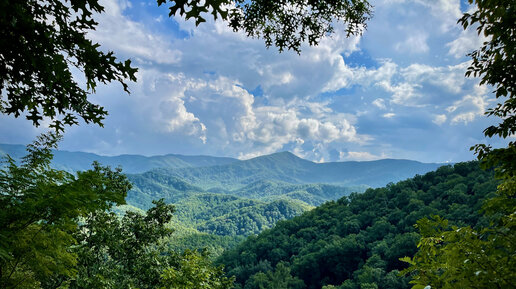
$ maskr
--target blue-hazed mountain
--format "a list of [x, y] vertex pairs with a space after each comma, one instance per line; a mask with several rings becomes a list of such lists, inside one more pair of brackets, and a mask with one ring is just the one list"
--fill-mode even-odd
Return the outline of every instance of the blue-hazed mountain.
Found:
[[434, 170], [443, 165], [434, 163], [424, 163], [408, 160], [385, 159], [374, 161], [360, 161], [316, 163], [300, 158], [289, 152], [282, 152], [228, 164], [205, 167], [166, 169], [155, 169], [153, 174], [173, 176], [200, 187], [211, 191], [224, 190], [237, 190], [253, 183], [265, 180], [271, 180], [285, 182], [293, 184], [301, 184], [324, 183], [348, 187], [357, 186], [378, 187], [383, 186], [391, 182], [395, 182]]
[[[111, 156], [103, 156], [91, 153], [79, 152], [72, 152], [59, 150], [55, 150], [52, 163], [55, 168], [72, 172], [90, 169], [93, 161], [97, 161], [103, 165], [108, 165], [112, 167], [122, 166], [124, 173], [142, 173], [157, 168], [176, 168], [197, 167], [219, 165], [229, 164], [235, 162], [240, 162], [237, 159], [225, 157], [201, 156], [189, 156], [174, 154], [170, 154], [158, 156], [127, 155]], [[0, 156], [8, 154], [16, 160], [26, 155], [25, 146], [20, 145], [0, 144]]]
[[175, 203], [198, 194], [207, 193], [236, 196], [240, 198], [252, 199], [267, 202], [279, 200], [286, 200], [303, 203], [309, 206], [317, 206], [325, 202], [348, 195], [352, 192], [362, 192], [369, 187], [376, 187], [401, 180], [436, 169], [440, 164], [426, 164], [414, 161], [404, 160], [385, 160], [362, 162], [316, 163], [299, 158], [288, 152], [283, 152], [228, 164], [205, 167], [169, 169], [156, 169], [140, 174], [127, 175], [135, 187], [128, 193], [127, 202], [132, 205], [141, 208], [150, 208], [152, 200], [163, 198], [168, 202]]

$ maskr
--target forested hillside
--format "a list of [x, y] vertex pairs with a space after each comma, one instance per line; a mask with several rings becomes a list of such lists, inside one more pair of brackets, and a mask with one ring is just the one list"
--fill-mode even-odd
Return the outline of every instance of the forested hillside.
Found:
[[228, 193], [236, 196], [264, 200], [290, 199], [301, 201], [310, 205], [317, 206], [329, 200], [335, 200], [341, 197], [349, 194], [353, 192], [363, 192], [368, 186], [364, 186], [344, 187], [325, 184], [293, 184], [279, 181], [267, 180], [260, 180], [239, 189], [233, 191], [229, 191]]
[[250, 237], [236, 248], [225, 253], [218, 259], [218, 263], [224, 264], [229, 275], [236, 276], [237, 288], [276, 288], [274, 284], [287, 284], [285, 288], [320, 288], [326, 285], [334, 285], [340, 288], [374, 288], [387, 289], [410, 288], [408, 282], [411, 278], [399, 276], [399, 270], [408, 267], [399, 258], [414, 255], [420, 237], [414, 225], [417, 220], [436, 214], [448, 219], [454, 224], [475, 226], [488, 223], [479, 213], [482, 202], [496, 190], [497, 182], [493, 179], [493, 172], [480, 170], [477, 161], [442, 167], [435, 171], [377, 189], [368, 189], [364, 194], [355, 194], [324, 204], [319, 207], [291, 220], [278, 222], [274, 228]]
[[362, 192], [368, 187], [364, 186], [344, 187], [325, 184], [293, 184], [285, 182], [272, 180], [260, 180], [243, 187], [233, 190], [229, 190], [221, 188], [214, 188], [206, 190], [191, 184], [178, 177], [161, 173], [155, 170], [141, 174], [128, 176], [134, 186], [128, 194], [127, 202], [135, 207], [144, 208], [149, 208], [152, 204], [152, 200], [163, 198], [168, 202], [175, 203], [195, 195], [207, 193], [223, 195], [230, 195], [242, 198], [251, 199], [269, 202], [276, 200], [288, 200], [299, 201], [312, 206], [316, 206], [330, 200], [335, 200], [345, 195], [355, 192]]
[[279, 220], [289, 219], [313, 208], [301, 202], [289, 200], [279, 200], [267, 202], [251, 199], [246, 199], [228, 195], [212, 194], [198, 194], [182, 200], [174, 204], [176, 211], [175, 215], [178, 220], [184, 224], [191, 225], [199, 231], [224, 236], [246, 235], [257, 234], [265, 229], [270, 228]]

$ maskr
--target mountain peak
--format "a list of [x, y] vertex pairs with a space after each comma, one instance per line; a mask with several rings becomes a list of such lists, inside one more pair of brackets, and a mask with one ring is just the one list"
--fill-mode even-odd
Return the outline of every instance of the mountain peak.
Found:
[[299, 159], [299, 157], [292, 153], [288, 151], [281, 151], [283, 152], [279, 152], [271, 154], [272, 157], [273, 155], [285, 157], [291, 158], [294, 158]]
[[270, 154], [268, 155], [263, 155], [249, 160], [266, 160], [278, 162], [308, 162], [312, 163], [311, 162], [307, 160], [301, 158], [288, 151], [282, 151], [284, 152], [279, 152]]

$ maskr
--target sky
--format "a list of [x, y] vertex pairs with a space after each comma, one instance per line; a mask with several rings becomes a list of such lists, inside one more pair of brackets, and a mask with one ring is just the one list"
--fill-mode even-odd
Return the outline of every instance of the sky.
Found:
[[[315, 47], [303, 46], [300, 55], [288, 51], [280, 53], [273, 47], [267, 49], [262, 39], [253, 39], [232, 31], [224, 22], [210, 20], [197, 27], [193, 21], [185, 21], [179, 17], [169, 18], [167, 7], [157, 7], [156, 1], [100, 0], [106, 11], [94, 17], [100, 25], [88, 35], [106, 51], [114, 51], [119, 60], [130, 59], [138, 69], [137, 82], [130, 84], [131, 95], [126, 94], [119, 83], [100, 85], [90, 100], [105, 107], [109, 113], [103, 128], [90, 124], [68, 127], [60, 146], [62, 150], [91, 152], [103, 155], [135, 154], [146, 155], [176, 154], [227, 156], [245, 159], [281, 151], [290, 151], [303, 158], [318, 162], [380, 159], [385, 158], [410, 159], [425, 162], [457, 162], [476, 158], [468, 148], [477, 143], [489, 142], [497, 146], [505, 145], [503, 140], [485, 140], [482, 130], [497, 121], [484, 116], [483, 111], [497, 103], [489, 87], [479, 86], [479, 79], [463, 77], [470, 61], [466, 54], [479, 47], [484, 39], [474, 29], [464, 30], [456, 23], [464, 11], [472, 9], [465, 0], [373, 0], [374, 14], [362, 36], [346, 38], [343, 23], [335, 23], [335, 33]], [[0, 115], [0, 143], [27, 144], [46, 129], [44, 125], [35, 129], [28, 120]]]

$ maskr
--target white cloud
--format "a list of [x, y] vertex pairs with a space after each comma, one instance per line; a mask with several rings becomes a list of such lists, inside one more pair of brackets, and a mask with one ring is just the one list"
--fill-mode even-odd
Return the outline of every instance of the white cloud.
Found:
[[151, 61], [160, 64], [173, 64], [178, 63], [181, 58], [181, 52], [173, 47], [169, 41], [164, 36], [156, 34], [146, 28], [144, 24], [133, 21], [123, 15], [124, 10], [131, 7], [131, 3], [127, 1], [107, 0], [102, 0], [101, 5], [105, 7], [105, 12], [100, 14], [94, 15], [94, 17], [99, 24], [96, 30], [90, 32], [89, 36], [94, 41], [102, 44], [101, 48], [111, 50], [131, 56], [131, 58], [136, 58], [142, 62]]
[[339, 155], [339, 159], [342, 161], [368, 161], [382, 159], [389, 157], [387, 155], [383, 153], [380, 155], [376, 155], [369, 152], [359, 151], [349, 151], [347, 152], [340, 152]]
[[440, 26], [441, 32], [446, 32], [456, 27], [457, 26], [456, 22], [462, 15], [460, 8], [460, 0], [438, 0], [434, 1], [420, 0], [415, 0], [420, 4], [429, 7], [432, 15], [437, 18], [441, 20]]
[[416, 54], [421, 53], [425, 53], [429, 51], [429, 47], [427, 43], [428, 36], [425, 32], [417, 31], [415, 32], [410, 32], [414, 34], [409, 36], [403, 41], [395, 44], [395, 48], [398, 52], [405, 53]]
[[447, 119], [447, 118], [445, 114], [438, 114], [440, 115], [435, 115], [434, 120], [433, 118], [432, 122], [438, 125], [441, 125], [445, 123]]
[[392, 118], [396, 116], [396, 114], [394, 113], [386, 113], [382, 115], [384, 118]]
[[154, 83], [154, 97], [163, 101], [157, 101], [156, 107], [150, 107], [145, 114], [155, 116], [154, 123], [159, 126], [164, 125], [169, 132], [181, 132], [186, 135], [200, 138], [209, 145], [224, 146], [238, 153], [239, 157], [244, 158], [275, 152], [282, 149], [287, 145], [300, 146], [308, 142], [323, 149], [330, 143], [336, 142], [345, 143], [363, 143], [370, 139], [366, 136], [358, 134], [353, 124], [353, 117], [343, 114], [334, 112], [324, 103], [296, 99], [279, 105], [259, 105], [255, 103], [254, 96], [241, 87], [239, 83], [228, 78], [220, 77], [211, 80], [187, 78], [183, 75], [174, 75], [170, 74], [166, 76], [167, 82], [160, 81], [160, 77]]
[[376, 99], [371, 103], [375, 106], [383, 110], [387, 109], [386, 108], [384, 99], [378, 98]]
[[489, 38], [485, 37], [483, 33], [478, 34], [475, 28], [470, 26], [467, 30], [461, 31], [459, 37], [447, 43], [446, 45], [449, 49], [448, 54], [453, 56], [456, 58], [460, 58], [465, 57], [469, 53], [475, 50], [480, 48], [485, 41], [488, 41]]
[[416, 83], [411, 83], [405, 82], [394, 85], [386, 81], [382, 81], [376, 84], [381, 87], [387, 91], [392, 93], [391, 99], [391, 103], [407, 106], [421, 106], [417, 99], [421, 96], [416, 90], [422, 86]]
[[171, 132], [182, 131], [188, 135], [197, 135], [201, 133], [200, 138], [205, 142], [206, 138], [204, 134], [206, 128], [204, 124], [192, 113], [188, 112], [184, 104], [184, 100], [178, 97], [172, 97], [168, 100], [164, 101], [160, 103], [160, 110], [166, 120], [167, 124], [167, 130]]
[[343, 88], [348, 88], [354, 85], [368, 86], [382, 82], [390, 82], [392, 77], [398, 72], [398, 66], [389, 59], [381, 60], [381, 65], [377, 68], [372, 68], [368, 69], [364, 67], [350, 67], [345, 64], [343, 58], [341, 58], [336, 61], [337, 66], [335, 71], [322, 90], [324, 92], [336, 91]]
[[487, 94], [487, 88], [484, 86], [476, 86], [473, 94], [466, 95], [461, 99], [456, 101], [450, 106], [445, 109], [450, 113], [454, 115], [451, 118], [451, 124], [458, 124], [460, 123], [467, 124], [471, 122], [476, 118], [483, 115], [491, 101]]
[[448, 66], [442, 66], [438, 67], [420, 64], [412, 64], [401, 70], [401, 74], [406, 81], [414, 83], [426, 83], [443, 88], [452, 93], [456, 94], [461, 92], [463, 84], [467, 81], [464, 75], [466, 70], [469, 65], [469, 61], [467, 62], [463, 62], [456, 65]]

